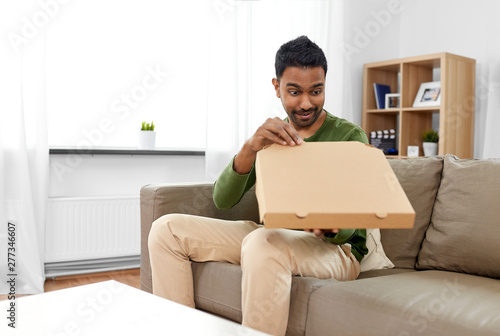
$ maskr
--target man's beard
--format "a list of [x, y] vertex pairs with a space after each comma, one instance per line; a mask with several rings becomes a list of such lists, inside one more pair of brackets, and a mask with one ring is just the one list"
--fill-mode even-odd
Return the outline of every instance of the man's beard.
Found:
[[288, 113], [289, 117], [293, 123], [299, 127], [308, 127], [314, 124], [319, 117], [320, 116], [320, 112], [317, 107], [316, 107], [305, 110], [301, 110], [303, 109], [296, 110], [292, 110], [291, 113]]

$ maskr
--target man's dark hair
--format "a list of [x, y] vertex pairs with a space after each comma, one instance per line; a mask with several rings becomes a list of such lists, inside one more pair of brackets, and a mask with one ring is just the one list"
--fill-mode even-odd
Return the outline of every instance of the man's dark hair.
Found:
[[287, 67], [291, 67], [310, 68], [319, 66], [323, 67], [326, 76], [327, 71], [327, 61], [323, 52], [319, 46], [313, 42], [306, 36], [301, 36], [284, 44], [280, 47], [276, 54], [275, 63], [276, 77], [279, 81]]

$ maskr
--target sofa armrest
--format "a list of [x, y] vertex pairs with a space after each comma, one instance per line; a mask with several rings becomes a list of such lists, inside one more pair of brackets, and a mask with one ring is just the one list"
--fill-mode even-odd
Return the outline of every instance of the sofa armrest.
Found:
[[229, 210], [220, 210], [215, 207], [212, 197], [213, 184], [184, 184], [180, 185], [166, 184], [152, 184], [141, 187], [140, 196], [141, 232], [141, 268], [140, 273], [141, 289], [152, 293], [151, 269], [150, 266], [148, 246], [148, 236], [153, 222], [157, 219], [164, 215], [172, 213], [179, 213], [231, 220], [251, 220], [257, 222], [259, 221], [257, 201], [255, 195], [254, 188], [250, 189], [236, 206]]

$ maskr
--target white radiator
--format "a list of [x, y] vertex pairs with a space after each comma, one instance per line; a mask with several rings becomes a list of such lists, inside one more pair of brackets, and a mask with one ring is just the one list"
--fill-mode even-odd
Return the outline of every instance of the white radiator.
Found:
[[116, 269], [121, 269], [139, 266], [140, 246], [140, 214], [139, 197], [81, 197], [77, 198], [50, 198], [48, 204], [46, 231], [45, 258], [46, 272], [47, 276], [74, 274]]

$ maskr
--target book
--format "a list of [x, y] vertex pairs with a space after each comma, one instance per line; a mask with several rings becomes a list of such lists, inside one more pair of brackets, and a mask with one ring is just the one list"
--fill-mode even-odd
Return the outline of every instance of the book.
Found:
[[389, 93], [391, 93], [390, 88], [391, 87], [387, 85], [374, 83], [373, 86], [374, 86], [374, 90], [377, 108], [378, 109], [385, 109], [385, 95]]

